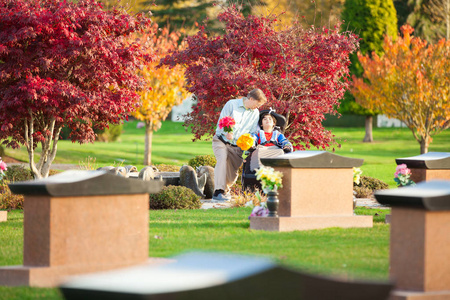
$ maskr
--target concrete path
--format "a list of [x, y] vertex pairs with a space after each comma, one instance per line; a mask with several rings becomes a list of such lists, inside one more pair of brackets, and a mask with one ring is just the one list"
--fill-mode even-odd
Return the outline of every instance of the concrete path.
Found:
[[[377, 208], [380, 209], [387, 209], [390, 207], [379, 204], [376, 200], [369, 198], [357, 198], [356, 206], [359, 207]], [[227, 208], [231, 207], [231, 203], [230, 202], [218, 203], [214, 203], [213, 204], [211, 200], [201, 200], [203, 204], [202, 205], [202, 209], [208, 209], [215, 208], [213, 209], [223, 208]]]

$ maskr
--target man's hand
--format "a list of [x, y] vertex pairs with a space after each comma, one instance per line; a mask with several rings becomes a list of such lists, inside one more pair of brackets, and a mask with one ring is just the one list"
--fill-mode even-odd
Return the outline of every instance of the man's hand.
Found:
[[227, 140], [231, 141], [233, 138], [233, 133], [231, 132], [227, 132], [225, 136], [227, 139]]

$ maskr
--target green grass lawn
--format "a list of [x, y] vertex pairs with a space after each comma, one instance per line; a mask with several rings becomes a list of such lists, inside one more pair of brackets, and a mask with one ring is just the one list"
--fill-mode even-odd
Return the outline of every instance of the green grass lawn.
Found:
[[[336, 154], [354, 158], [363, 158], [364, 162], [361, 168], [363, 174], [383, 180], [391, 186], [389, 187], [395, 187], [395, 183], [393, 179], [396, 166], [395, 159], [398, 158], [420, 155], [420, 145], [414, 138], [410, 130], [406, 128], [374, 128], [373, 132], [374, 142], [370, 143], [362, 143], [365, 132], [363, 128], [331, 128], [332, 132], [336, 135], [342, 145], [340, 149], [336, 149]], [[446, 130], [433, 138], [433, 142], [430, 145], [429, 152], [450, 152], [450, 130]]]
[[[415, 156], [420, 154], [420, 148], [409, 129], [405, 128], [373, 128], [374, 143], [363, 143], [364, 128], [329, 128], [334, 134], [341, 147], [336, 147], [336, 154], [354, 158], [364, 158], [364, 163], [361, 167], [363, 174], [383, 180], [391, 186], [395, 187], [393, 176], [396, 167], [395, 158]], [[135, 164], [139, 169], [143, 167], [142, 163], [144, 150], [144, 128], [136, 129], [137, 121], [131, 121], [124, 124], [124, 131], [119, 141], [108, 143], [79, 144], [68, 141], [59, 141], [57, 154], [54, 163], [60, 163], [79, 164], [86, 161], [88, 157], [95, 158], [98, 166]], [[152, 160], [153, 164], [167, 164], [180, 166], [187, 163], [189, 159], [197, 155], [213, 154], [210, 141], [192, 141], [193, 135], [185, 131], [181, 123], [165, 121], [161, 129], [153, 135]], [[446, 130], [434, 138], [428, 151], [441, 152], [450, 152], [450, 130]], [[28, 160], [25, 148], [17, 150], [6, 149], [6, 154], [24, 161]]]
[[[249, 230], [249, 222], [247, 218], [250, 213], [248, 207], [216, 210], [172, 210], [151, 212], [149, 225], [150, 247], [149, 257], [166, 257], [192, 250], [221, 251], [269, 256], [279, 263], [314, 273], [342, 275], [346, 277], [384, 279], [388, 277], [389, 226], [384, 223], [384, 215], [390, 210], [372, 209], [356, 209], [358, 214], [374, 214], [374, 228], [358, 229], [345, 229], [333, 228], [322, 230], [301, 231], [282, 233]], [[336, 128], [332, 130], [342, 147], [336, 149], [337, 154], [349, 157], [365, 159], [362, 168], [363, 174], [381, 179], [394, 188], [393, 174], [396, 166], [395, 158], [414, 156], [419, 154], [419, 146], [408, 129], [374, 128], [374, 143], [363, 143], [364, 128]], [[98, 167], [107, 165], [132, 164], [142, 169], [144, 146], [144, 129], [136, 129], [136, 121], [126, 122], [120, 141], [109, 143], [79, 144], [61, 140], [58, 144], [58, 152], [54, 163], [80, 164], [87, 161], [88, 157], [95, 158]], [[192, 141], [192, 134], [185, 132], [180, 123], [164, 122], [162, 129], [154, 134], [152, 155], [154, 164], [169, 164], [181, 166], [196, 155], [212, 154], [211, 141]], [[23, 216], [21, 211], [9, 212], [9, 222], [0, 223], [0, 265], [22, 265], [23, 229]], [[57, 289], [0, 287], [0, 299], [62, 299]], [[429, 151], [450, 152], [450, 131], [448, 130], [434, 138]], [[25, 149], [16, 150], [6, 149], [6, 155], [27, 161], [27, 156]]]
[[[374, 228], [352, 228], [348, 229], [334, 228], [319, 230], [284, 232], [270, 232], [250, 230], [248, 217], [251, 208], [230, 208], [228, 209], [190, 210], [173, 210], [151, 211], [149, 223], [149, 257], [167, 257], [194, 250], [209, 251], [224, 251], [233, 253], [258, 255], [268, 257], [281, 264], [311, 273], [341, 276], [348, 278], [387, 280], [389, 264], [389, 225], [384, 223], [385, 214], [391, 211], [386, 209], [377, 209], [357, 208], [356, 214], [374, 215]], [[0, 266], [23, 264], [23, 211], [13, 211], [8, 213], [8, 221], [0, 224]], [[62, 299], [58, 289], [18, 287], [0, 287], [0, 299]]]

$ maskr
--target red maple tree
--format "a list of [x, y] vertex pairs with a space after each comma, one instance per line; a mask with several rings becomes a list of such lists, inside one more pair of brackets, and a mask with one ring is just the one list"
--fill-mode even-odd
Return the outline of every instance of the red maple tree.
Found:
[[[94, 129], [102, 129], [110, 124], [117, 124], [132, 110], [139, 99], [137, 92], [143, 85], [143, 80], [138, 76], [136, 70], [151, 57], [145, 55], [141, 44], [129, 42], [126, 37], [133, 33], [150, 27], [150, 19], [142, 15], [133, 16], [120, 9], [105, 12], [99, 3], [93, 0], [81, 0], [76, 3], [56, 0], [0, 0], [0, 140], [9, 147], [18, 148], [21, 144], [27, 147], [31, 169], [37, 178], [46, 177], [56, 154], [58, 138], [62, 127], [66, 126], [71, 129], [70, 140], [82, 143], [95, 141]], [[42, 147], [39, 161], [35, 164], [34, 157], [35, 149], [39, 143]]]
[[186, 66], [186, 76], [189, 89], [198, 98], [198, 103], [187, 117], [185, 126], [189, 126], [197, 139], [205, 135], [210, 136], [214, 133], [215, 126], [222, 107], [230, 99], [245, 95], [254, 88], [262, 89], [269, 100], [265, 107], [271, 107], [288, 119], [286, 135], [294, 144], [296, 149], [308, 149], [312, 146], [324, 149], [334, 142], [334, 138], [330, 131], [323, 128], [322, 123], [325, 114], [335, 114], [339, 102], [348, 86], [347, 78], [348, 74], [349, 54], [357, 50], [358, 44], [358, 37], [351, 33], [339, 33], [339, 24], [333, 29], [303, 28], [298, 21], [287, 27], [282, 28], [275, 16], [252, 16], [244, 17], [234, 6], [224, 10], [217, 18], [226, 24], [222, 35], [209, 35], [206, 26], [200, 26], [197, 34], [186, 38], [188, 46], [185, 50], [176, 51], [162, 59], [161, 64], [173, 66], [180, 64]]

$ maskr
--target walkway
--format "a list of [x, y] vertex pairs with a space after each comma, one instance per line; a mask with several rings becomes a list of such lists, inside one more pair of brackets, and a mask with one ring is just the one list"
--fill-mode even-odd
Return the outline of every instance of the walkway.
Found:
[[[361, 199], [357, 199], [356, 206], [359, 207], [366, 207], [371, 208], [386, 209], [391, 208], [380, 204], [375, 200], [370, 198], [359, 198]], [[211, 200], [201, 200], [203, 204], [201, 209], [208, 209], [215, 208], [213, 209], [223, 208], [227, 208], [231, 207], [231, 203], [230, 202], [220, 203], [214, 203], [213, 204]]]

